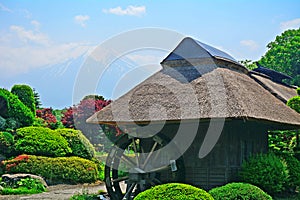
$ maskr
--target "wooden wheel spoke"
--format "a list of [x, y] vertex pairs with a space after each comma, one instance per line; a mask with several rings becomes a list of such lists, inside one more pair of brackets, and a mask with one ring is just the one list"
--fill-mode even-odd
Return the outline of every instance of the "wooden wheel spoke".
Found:
[[136, 163], [135, 163], [127, 156], [123, 154], [122, 157], [118, 156], [115, 156], [119, 159], [122, 160], [128, 164], [132, 167], [135, 167], [136, 165]]
[[125, 195], [124, 194], [123, 200], [129, 200], [131, 197], [130, 196], [133, 190], [136, 185], [136, 183], [132, 184], [131, 184], [128, 190]]
[[155, 142], [152, 147], [151, 150], [148, 155], [143, 165], [142, 166], [143, 170], [148, 163], [150, 159], [150, 158], [155, 150], [156, 146], [157, 148], [158, 142]]
[[138, 168], [140, 166], [139, 162], [139, 158], [137, 148], [135, 141], [134, 137], [133, 139], [132, 137], [132, 141], [135, 154], [136, 164]]
[[129, 177], [127, 176], [123, 176], [125, 177], [121, 177], [114, 179], [112, 179], [112, 181], [113, 183], [118, 182], [124, 181], [129, 179]]
[[163, 171], [168, 170], [171, 168], [169, 167], [171, 166], [168, 165], [164, 166], [151, 170], [151, 172], [159, 172]]

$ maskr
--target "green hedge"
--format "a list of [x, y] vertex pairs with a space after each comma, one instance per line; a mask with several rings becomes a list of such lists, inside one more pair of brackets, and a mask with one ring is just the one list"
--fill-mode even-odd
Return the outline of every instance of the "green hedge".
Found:
[[28, 155], [21, 155], [13, 159], [2, 162], [7, 173], [29, 173], [41, 176], [46, 180], [48, 184], [67, 183], [75, 184], [78, 183], [91, 183], [97, 180], [98, 171], [97, 167], [95, 163], [89, 160], [83, 158], [75, 157], [60, 157], [54, 158], [38, 156]]
[[250, 184], [244, 183], [230, 183], [223, 186], [215, 188], [209, 191], [209, 192], [215, 200], [230, 200], [234, 199], [251, 200], [272, 200], [272, 197], [256, 186]]
[[167, 183], [169, 184], [158, 185], [139, 194], [133, 199], [136, 200], [184, 200], [213, 200], [212, 196], [210, 194], [203, 190], [190, 185], [178, 183]]
[[13, 146], [14, 140], [13, 135], [8, 132], [0, 132], [0, 154], [1, 154], [7, 157], [11, 156], [11, 155], [13, 152]]
[[34, 115], [36, 110], [35, 103], [34, 95], [33, 91], [31, 87], [27, 85], [14, 85], [11, 90], [11, 94], [12, 93], [16, 95], [17, 95], [21, 102], [31, 110]]
[[88, 159], [92, 159], [93, 158], [95, 154], [95, 150], [93, 146], [89, 141], [82, 133], [80, 130], [78, 130], [63, 128], [65, 129], [60, 129], [54, 130], [61, 135], [68, 141], [69, 145], [72, 150], [72, 155]]
[[287, 167], [286, 163], [279, 158], [273, 154], [257, 154], [242, 164], [242, 168], [240, 174], [242, 181], [248, 183], [255, 185], [267, 192], [267, 193], [272, 195], [278, 193], [282, 192], [286, 189], [285, 187], [288, 181], [289, 176]]
[[284, 155], [286, 156], [282, 156], [282, 159], [286, 162], [288, 171], [289, 173], [289, 179], [287, 183], [286, 187], [289, 190], [294, 192], [298, 186], [299, 188], [300, 186], [300, 161], [295, 158], [295, 157], [288, 155]]
[[[33, 123], [34, 119], [34, 115], [29, 108], [22, 103], [17, 96], [13, 94], [7, 90], [2, 88], [2, 90], [0, 87], [0, 102], [2, 102], [1, 108], [0, 110], [0, 114], [4, 119], [11, 118], [13, 119], [17, 122], [16, 127], [20, 127], [31, 126]], [[11, 127], [7, 127], [5, 128], [9, 128]]]
[[23, 128], [17, 129], [15, 137], [15, 143], [14, 147], [17, 152], [22, 153], [35, 155], [55, 157], [60, 157], [68, 155], [72, 153], [72, 151], [66, 139], [58, 133], [48, 128], [40, 127], [25, 127]]

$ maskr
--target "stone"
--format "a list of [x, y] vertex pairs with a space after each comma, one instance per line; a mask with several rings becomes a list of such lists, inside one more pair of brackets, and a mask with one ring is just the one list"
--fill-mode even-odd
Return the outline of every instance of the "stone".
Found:
[[2, 182], [6, 182], [8, 184], [13, 184], [17, 182], [22, 179], [29, 178], [36, 179], [40, 181], [45, 187], [48, 187], [47, 183], [45, 181], [42, 177], [35, 175], [31, 174], [19, 173], [17, 174], [3, 174], [2, 177]]

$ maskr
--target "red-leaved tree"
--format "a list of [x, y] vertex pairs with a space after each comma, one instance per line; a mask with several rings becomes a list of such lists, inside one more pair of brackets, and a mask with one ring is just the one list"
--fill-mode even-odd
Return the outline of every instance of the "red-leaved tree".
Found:
[[44, 120], [44, 122], [48, 128], [54, 129], [58, 128], [59, 124], [59, 120], [58, 122], [57, 119], [53, 113], [53, 109], [51, 108], [43, 108], [45, 109], [36, 110], [36, 117], [40, 118]]

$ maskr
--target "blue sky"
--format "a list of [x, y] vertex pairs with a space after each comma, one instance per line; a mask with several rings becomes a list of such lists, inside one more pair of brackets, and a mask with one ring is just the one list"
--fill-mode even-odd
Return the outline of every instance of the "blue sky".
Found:
[[[266, 45], [285, 30], [300, 27], [300, 1], [294, 0], [284, 0], [220, 1], [121, 1], [111, 1], [89, 0], [84, 1], [56, 0], [51, 0], [38, 1], [34, 0], [20, 1], [13, 0], [7, 1], [0, 0], [0, 86], [9, 89], [16, 83], [28, 84], [37, 90], [40, 94], [43, 105], [47, 107], [62, 108], [70, 106], [74, 103], [72, 99], [74, 83], [86, 56], [98, 45], [112, 37], [124, 32], [139, 28], [152, 27], [172, 30], [184, 35], [189, 36], [227, 52], [238, 60], [250, 59], [257, 60], [266, 52]], [[98, 92], [108, 98], [112, 98], [111, 87], [100, 87]], [[110, 84], [114, 84], [116, 80], [109, 82], [115, 74], [108, 74], [105, 80]], [[144, 78], [158, 69], [153, 69], [153, 71], [149, 70], [143, 75], [139, 74], [140, 79]], [[144, 62], [149, 62], [149, 56], [144, 54]], [[116, 66], [114, 72], [119, 71]], [[131, 84], [137, 84], [136, 80]], [[131, 58], [141, 58], [136, 56]]]

